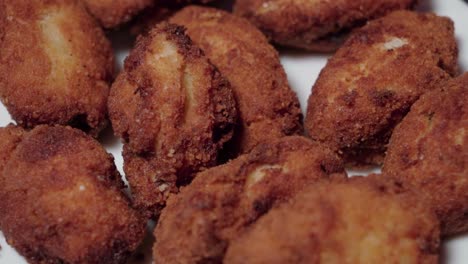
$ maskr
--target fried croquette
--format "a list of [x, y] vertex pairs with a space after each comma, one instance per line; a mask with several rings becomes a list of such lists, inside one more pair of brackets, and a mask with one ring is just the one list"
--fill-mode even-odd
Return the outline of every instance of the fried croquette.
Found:
[[367, 21], [383, 16], [395, 10], [410, 9], [416, 4], [417, 0], [357, 0], [324, 1], [320, 0], [236, 0], [234, 8], [235, 14], [246, 18], [254, 24], [260, 29], [275, 43], [282, 45], [305, 49], [313, 51], [328, 52], [336, 50], [343, 42], [347, 37], [352, 29], [362, 26]]
[[136, 36], [140, 35], [144, 35], [147, 33], [158, 24], [165, 21], [175, 13], [178, 9], [162, 7], [157, 6], [157, 7], [147, 9], [132, 22], [130, 28], [130, 34]]
[[128, 255], [136, 249], [145, 234], [145, 220], [134, 210], [129, 207], [129, 202], [123, 191], [123, 183], [110, 155], [94, 140], [81, 131], [68, 127], [52, 127], [40, 125], [28, 132], [16, 127], [0, 128], [0, 226], [8, 243], [24, 256], [32, 263], [123, 263]]
[[70, 125], [81, 129], [95, 136], [106, 125], [107, 113], [106, 103], [109, 91], [109, 84], [113, 76], [113, 56], [110, 45], [103, 32], [81, 5], [72, 0], [0, 0], [0, 98], [16, 122], [23, 127], [31, 128], [39, 124], [53, 124]]
[[327, 144], [341, 153], [349, 165], [381, 164], [388, 141], [393, 129], [407, 113], [414, 102], [424, 93], [434, 89], [457, 73], [457, 49], [454, 33], [453, 23], [450, 19], [430, 14], [420, 14], [409, 11], [397, 11], [385, 17], [371, 22], [355, 32], [330, 60], [320, 74], [309, 99], [305, 124], [308, 135], [313, 139]]
[[202, 51], [185, 35], [182, 27], [164, 23], [152, 30], [147, 36], [139, 38], [135, 47], [125, 62], [125, 69], [118, 77], [112, 88], [109, 103], [110, 118], [115, 131], [125, 141], [124, 152], [124, 168], [132, 190], [135, 205], [149, 215], [157, 216], [169, 194], [178, 192], [178, 187], [189, 183], [194, 175], [199, 171], [217, 164], [219, 151], [227, 141], [231, 139], [236, 124], [237, 114], [234, 97], [230, 85], [204, 55]]
[[82, 0], [90, 13], [95, 17], [104, 28], [115, 28], [129, 21], [145, 9], [149, 8], [157, 13], [161, 10], [167, 9], [168, 7], [173, 8], [193, 3], [204, 4], [211, 2], [213, 0], [135, 0]]
[[372, 182], [353, 178], [346, 182], [323, 182], [306, 188], [288, 202], [273, 209], [255, 223], [245, 232], [231, 242], [224, 259], [226, 264], [243, 263], [255, 264], [260, 263], [338, 263], [343, 264], [366, 263], [438, 263], [439, 233], [439, 222], [427, 205], [410, 195], [387, 192]]
[[[10, 157], [16, 146], [22, 139], [25, 132], [22, 128], [17, 127], [10, 125], [6, 128], [0, 128], [0, 177], [4, 167], [7, 161]], [[1, 226], [1, 221], [0, 224]]]
[[299, 190], [320, 180], [345, 178], [345, 174], [341, 160], [334, 153], [318, 144], [303, 137], [293, 136], [259, 144], [251, 153], [243, 155], [227, 164], [201, 172], [189, 186], [183, 188], [179, 194], [170, 198], [167, 206], [162, 213], [155, 231], [156, 242], [153, 249], [153, 256], [156, 263], [221, 263], [226, 249], [232, 239], [236, 237], [259, 218], [278, 204], [285, 201]]
[[241, 126], [233, 143], [233, 153], [246, 153], [261, 142], [265, 142], [288, 135], [301, 134], [303, 130], [302, 121], [302, 115], [296, 94], [290, 89], [285, 72], [279, 60], [278, 53], [268, 42], [261, 32], [246, 20], [217, 9], [201, 7], [189, 6], [175, 14], [170, 20], [173, 23], [185, 26], [188, 34], [196, 44], [200, 46], [213, 63], [218, 67], [220, 71], [230, 82], [238, 104]]
[[427, 196], [441, 221], [442, 235], [451, 235], [468, 231], [468, 149], [466, 148], [468, 123], [468, 110], [465, 105], [468, 100], [468, 73], [465, 74], [443, 85], [443, 91], [435, 90], [422, 96], [413, 106], [410, 112], [396, 128], [391, 138], [383, 169], [383, 176], [397, 180], [403, 187], [413, 190]]
[[160, 2], [160, 4], [147, 9], [140, 14], [132, 23], [132, 25], [129, 32], [133, 35], [145, 34], [158, 24], [168, 19], [172, 16], [178, 11], [185, 6], [191, 4], [207, 4], [214, 1], [210, 0], [200, 0], [196, 1], [190, 0], [182, 0], [178, 1], [169, 0]]
[[97, 19], [101, 26], [105, 28], [114, 28], [130, 20], [141, 11], [148, 7], [152, 6], [157, 0], [80, 0], [83, 1], [89, 12]]

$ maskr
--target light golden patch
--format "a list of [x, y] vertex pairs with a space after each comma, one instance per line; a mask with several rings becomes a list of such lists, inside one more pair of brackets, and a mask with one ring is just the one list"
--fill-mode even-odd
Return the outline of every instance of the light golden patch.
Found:
[[[164, 36], [160, 36], [153, 41], [152, 52], [148, 53], [146, 62], [151, 66], [154, 71], [161, 75], [170, 79], [174, 79], [174, 73], [178, 71], [182, 67], [183, 61], [183, 57], [179, 54], [178, 49], [175, 43], [166, 40]], [[172, 86], [173, 88], [174, 84], [170, 83], [164, 87], [167, 88]], [[164, 67], [160, 66], [164, 65]]]
[[211, 13], [208, 12], [201, 14], [200, 18], [203, 19], [214, 20], [211, 22], [216, 22], [223, 17], [223, 13], [221, 12], [213, 12]]
[[194, 84], [199, 82], [202, 80], [196, 80], [196, 74], [192, 74], [188, 68], [186, 68], [183, 73], [182, 80], [182, 87], [185, 93], [184, 110], [184, 124], [194, 123], [199, 115], [196, 111], [196, 106], [195, 89]]
[[[67, 23], [68, 19], [66, 10], [55, 8], [55, 9], [46, 11], [46, 15], [38, 22], [44, 41], [43, 47], [49, 58], [51, 63], [51, 69], [49, 77], [53, 80], [60, 83], [65, 83], [73, 77], [73, 71], [78, 63], [78, 59], [74, 56], [74, 52], [71, 39], [66, 37], [69, 33], [63, 31], [63, 25]], [[68, 85], [63, 85], [63, 89], [68, 89]]]
[[[144, 62], [148, 66], [144, 78], [150, 79], [153, 85], [159, 86], [158, 93], [158, 97], [167, 98], [163, 101], [159, 102], [155, 101], [151, 103], [159, 110], [153, 114], [159, 115], [159, 120], [168, 120], [161, 127], [159, 133], [164, 133], [166, 127], [174, 127], [175, 125], [178, 109], [179, 108], [173, 106], [181, 104], [181, 84], [182, 80], [179, 73], [184, 66], [184, 58], [179, 52], [177, 45], [171, 41], [168, 41], [166, 35], [163, 34], [156, 37], [148, 48], [152, 51], [147, 53]], [[155, 140], [156, 149], [160, 149], [163, 143], [161, 140]]]
[[256, 13], [260, 15], [263, 14], [264, 14], [278, 10], [279, 7], [277, 2], [272, 1], [268, 1], [263, 3]]
[[402, 47], [408, 44], [409, 44], [408, 40], [404, 38], [394, 37], [392, 37], [386, 42], [382, 45], [382, 48], [387, 51], [394, 50]]
[[261, 165], [248, 175], [246, 183], [247, 188], [250, 188], [256, 184], [262, 181], [270, 172], [274, 171], [278, 171], [283, 173], [287, 170], [280, 165]]
[[[323, 242], [322, 252], [320, 252], [321, 263], [380, 263], [382, 256], [386, 256], [392, 259], [399, 259], [398, 263], [414, 263], [418, 262], [418, 255], [413, 253], [419, 250], [414, 240], [405, 235], [412, 230], [408, 226], [400, 225], [398, 219], [405, 216], [407, 213], [403, 211], [399, 203], [387, 203], [385, 208], [379, 207], [377, 201], [365, 205], [369, 208], [367, 210], [355, 201], [359, 200], [364, 201], [372, 201], [373, 198], [370, 193], [363, 192], [350, 186], [345, 196], [343, 193], [333, 195], [339, 195], [340, 199], [335, 203], [343, 208], [340, 218], [344, 220], [341, 227], [334, 230], [328, 234], [330, 237], [328, 242]], [[342, 241], [348, 241], [348, 246], [337, 251], [337, 247], [331, 245], [342, 243]], [[359, 197], [353, 202], [345, 202], [347, 198], [350, 201], [355, 198], [346, 197], [347, 194], [351, 197]], [[375, 216], [385, 216], [385, 221], [380, 217]], [[352, 226], [357, 223], [362, 223], [362, 225]], [[334, 240], [340, 237], [341, 241]], [[398, 237], [397, 244], [395, 242]], [[324, 219], [321, 221], [328, 221]]]
[[466, 136], [465, 129], [463, 126], [462, 128], [458, 129], [455, 133], [455, 144], [463, 146], [465, 141]]

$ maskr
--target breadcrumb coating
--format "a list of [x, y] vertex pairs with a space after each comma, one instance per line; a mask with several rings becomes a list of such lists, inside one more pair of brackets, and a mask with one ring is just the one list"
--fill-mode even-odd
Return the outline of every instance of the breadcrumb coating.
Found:
[[296, 94], [291, 90], [285, 73], [279, 59], [278, 53], [268, 42], [261, 32], [246, 20], [235, 16], [224, 11], [205, 7], [189, 6], [176, 13], [169, 21], [187, 27], [187, 33], [200, 48], [204, 50], [207, 56], [220, 71], [230, 82], [238, 104], [241, 126], [233, 143], [232, 149], [233, 153], [247, 153], [260, 142], [267, 142], [284, 136], [301, 134], [303, 130], [302, 121], [302, 115]]
[[433, 212], [422, 202], [407, 194], [397, 194], [386, 191], [385, 184], [377, 184], [364, 178], [352, 178], [347, 182], [323, 182], [306, 188], [288, 202], [273, 209], [255, 223], [252, 227], [232, 241], [223, 262], [228, 264], [241, 263], [255, 264], [260, 263], [325, 263], [329, 264], [380, 263], [394, 263], [419, 264], [438, 263], [439, 240], [439, 224]]
[[454, 35], [453, 23], [450, 19], [427, 13], [416, 13], [408, 11], [397, 11], [383, 18], [372, 21], [362, 28], [356, 31], [328, 62], [314, 86], [309, 100], [305, 124], [308, 135], [315, 140], [322, 142], [341, 153], [349, 164], [354, 165], [381, 164], [389, 138], [394, 128], [408, 112], [412, 104], [424, 93], [432, 90], [458, 73], [457, 60], [458, 52]]
[[125, 61], [125, 68], [112, 87], [109, 102], [109, 111], [113, 127], [117, 135], [124, 139], [124, 169], [132, 191], [135, 205], [149, 216], [158, 216], [168, 196], [178, 192], [178, 187], [188, 184], [198, 171], [217, 165], [219, 152], [227, 141], [231, 139], [236, 124], [237, 114], [235, 102], [230, 85], [204, 55], [202, 51], [186, 36], [182, 27], [164, 23], [154, 29], [147, 35], [138, 39], [136, 46]]
[[0, 70], [0, 98], [16, 122], [23, 127], [30, 128], [40, 124], [50, 124], [70, 125], [96, 136], [107, 123], [107, 111], [106, 106], [110, 82], [113, 76], [113, 56], [110, 45], [103, 32], [81, 5], [72, 0], [40, 0], [36, 1], [18, 0], [0, 0]]
[[127, 258], [137, 247], [144, 237], [146, 224], [144, 218], [129, 206], [130, 202], [123, 192], [124, 185], [114, 164], [112, 156], [106, 153], [99, 143], [79, 130], [68, 127], [59, 127], [39, 126], [28, 132], [16, 127], [0, 128], [0, 226], [8, 242], [31, 263], [124, 263]]
[[157, 13], [161, 10], [169, 8], [174, 9], [186, 5], [193, 4], [206, 4], [214, 0], [82, 0], [90, 13], [94, 16], [103, 27], [109, 29], [116, 28], [132, 20], [136, 16], [146, 10], [150, 9]]
[[410, 112], [396, 128], [391, 138], [383, 168], [383, 176], [397, 181], [406, 189], [414, 190], [431, 202], [442, 224], [442, 234], [446, 236], [468, 231], [468, 150], [466, 146], [468, 139], [468, 110], [465, 105], [468, 100], [468, 73], [465, 74], [444, 84], [438, 89], [424, 95], [413, 105]]
[[415, 0], [336, 0], [332, 1], [314, 0], [236, 0], [233, 13], [246, 18], [254, 24], [260, 29], [274, 42], [282, 45], [305, 49], [313, 51], [328, 52], [336, 50], [348, 36], [352, 30], [365, 24], [367, 21], [381, 17], [396, 10], [410, 9], [419, 1]]
[[163, 211], [155, 231], [156, 242], [153, 251], [154, 263], [221, 263], [225, 252], [231, 240], [237, 237], [269, 210], [277, 205], [286, 201], [300, 190], [321, 180], [345, 178], [345, 174], [341, 160], [328, 149], [303, 137], [293, 136], [259, 144], [251, 153], [242, 156], [224, 165], [212, 168], [199, 174], [190, 185], [182, 189], [181, 193], [170, 198], [167, 206]]

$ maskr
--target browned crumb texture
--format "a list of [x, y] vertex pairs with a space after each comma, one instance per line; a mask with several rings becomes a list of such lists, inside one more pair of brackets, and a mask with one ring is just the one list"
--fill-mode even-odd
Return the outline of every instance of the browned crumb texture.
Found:
[[234, 7], [234, 13], [248, 19], [260, 29], [271, 39], [278, 44], [311, 50], [316, 51], [333, 51], [339, 47], [352, 29], [362, 25], [367, 21], [377, 18], [396, 10], [412, 8], [416, 4], [417, 0], [357, 0], [352, 1], [348, 0], [336, 0], [332, 1], [314, 0], [237, 0]]
[[83, 1], [88, 10], [98, 21], [103, 27], [108, 28], [113, 28], [118, 26], [130, 20], [137, 14], [144, 9], [152, 5], [157, 1], [153, 0], [80, 0]]
[[129, 206], [129, 202], [122, 190], [123, 184], [113, 162], [113, 158], [98, 143], [80, 131], [67, 127], [58, 127], [39, 126], [29, 132], [13, 126], [0, 129], [0, 226], [8, 242], [32, 263], [124, 263], [128, 255], [135, 250], [142, 239], [145, 231], [145, 220]]
[[145, 9], [149, 8], [157, 12], [161, 9], [165, 9], [168, 7], [174, 8], [193, 3], [204, 4], [211, 2], [213, 0], [136, 0], [80, 0], [84, 3], [88, 10], [98, 21], [104, 28], [115, 28], [129, 21]]
[[295, 136], [260, 144], [249, 154], [244, 155], [224, 165], [210, 169], [199, 174], [190, 185], [182, 189], [181, 193], [169, 199], [168, 205], [162, 213], [155, 231], [156, 241], [153, 254], [155, 263], [221, 263], [226, 249], [232, 240], [273, 207], [287, 199], [307, 185], [313, 184], [318, 181], [332, 178], [341, 179], [346, 176], [341, 162], [336, 155], [329, 150], [303, 137]]
[[210, 8], [192, 6], [186, 8], [175, 14], [169, 21], [185, 26], [190, 37], [202, 48], [213, 63], [218, 67], [220, 71], [231, 83], [239, 108], [241, 127], [235, 140], [235, 152], [247, 153], [260, 142], [265, 142], [287, 135], [302, 134], [302, 115], [296, 94], [290, 89], [284, 69], [280, 63], [277, 51], [269, 44], [263, 34], [246, 20], [232, 15], [227, 12]]
[[110, 115], [115, 132], [125, 140], [124, 152], [125, 170], [134, 197], [135, 205], [149, 214], [158, 215], [168, 196], [178, 191], [178, 187], [189, 183], [196, 172], [212, 166], [216, 165], [219, 151], [227, 141], [231, 139], [237, 116], [234, 98], [229, 84], [208, 60], [200, 49], [195, 46], [185, 34], [182, 27], [169, 24], [161, 24], [146, 36], [139, 38], [135, 48], [125, 62], [125, 69], [118, 77], [112, 88], [109, 106]]
[[183, 7], [187, 5], [194, 4], [203, 5], [215, 1], [211, 0], [183, 0], [179, 1], [167, 0], [159, 3], [159, 4], [145, 10], [137, 17], [131, 22], [130, 33], [134, 35], [145, 34], [148, 32], [158, 24], [163, 21], [166, 20], [173, 15]]
[[3, 170], [5, 165], [16, 147], [21, 141], [25, 133], [25, 131], [21, 128], [10, 125], [5, 128], [0, 128], [0, 175]]
[[433, 89], [457, 73], [457, 49], [454, 33], [453, 23], [450, 19], [430, 14], [420, 14], [408, 11], [397, 11], [381, 19], [375, 20], [355, 32], [330, 60], [320, 74], [309, 99], [306, 121], [306, 130], [311, 138], [325, 143], [342, 153], [348, 162], [366, 164], [380, 164], [389, 138], [394, 128], [408, 112], [412, 104], [424, 93]]
[[144, 11], [130, 23], [130, 34], [135, 35], [133, 36], [144, 35], [146, 34], [158, 24], [165, 21], [175, 13], [178, 9], [173, 7], [169, 7], [153, 6], [155, 7], [149, 8]]
[[308, 187], [288, 202], [273, 209], [255, 223], [252, 227], [232, 241], [224, 259], [224, 263], [325, 263], [329, 264], [380, 263], [437, 263], [439, 247], [439, 224], [434, 214], [425, 205], [407, 194], [392, 194], [371, 181], [353, 178], [347, 182], [321, 183]]
[[69, 125], [79, 128], [96, 136], [106, 123], [107, 114], [106, 103], [113, 71], [113, 57], [110, 45], [103, 32], [94, 22], [81, 5], [72, 0], [40, 0], [36, 1], [20, 0], [0, 0], [0, 98], [12, 116], [19, 125], [30, 128], [39, 124], [54, 124]]
[[468, 127], [468, 110], [465, 104], [468, 100], [468, 73], [465, 74], [441, 86], [443, 90], [436, 90], [426, 94], [414, 104], [409, 113], [395, 130], [391, 138], [383, 170], [384, 176], [395, 179], [406, 188], [418, 191], [421, 195], [425, 195], [435, 209], [442, 223], [442, 235], [451, 235], [468, 231], [468, 150], [466, 146], [468, 139], [467, 131]]

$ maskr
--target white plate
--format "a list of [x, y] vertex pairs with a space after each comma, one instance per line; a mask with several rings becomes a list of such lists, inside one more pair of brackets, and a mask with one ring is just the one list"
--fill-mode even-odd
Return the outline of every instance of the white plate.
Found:
[[[326, 63], [328, 56], [319, 54], [313, 54], [305, 52], [291, 51], [281, 51], [281, 60], [288, 75], [289, 81], [293, 89], [297, 92], [303, 111], [305, 110], [308, 96], [315, 81], [320, 71]], [[418, 8], [421, 10], [434, 12], [441, 15], [450, 17], [455, 23], [456, 33], [460, 51], [459, 58], [461, 68], [464, 72], [468, 70], [468, 4], [463, 2], [463, 0], [422, 0], [423, 4]], [[464, 264], [468, 263], [468, 234], [443, 241], [442, 247], [441, 262], [447, 264]], [[27, 263], [20, 255], [5, 242], [3, 235], [0, 233], [0, 264], [20, 264]], [[114, 155], [118, 169], [122, 172], [121, 143], [107, 132], [103, 137], [101, 141], [109, 152]], [[121, 63], [127, 54], [131, 43], [128, 36], [123, 34], [115, 34], [111, 36], [117, 55], [117, 59], [121, 68]], [[11, 122], [13, 122], [5, 108], [0, 104], [0, 126], [5, 126]], [[148, 242], [141, 250], [145, 253], [146, 259], [143, 261], [130, 261], [134, 263], [150, 263], [151, 239], [147, 238]], [[351, 174], [358, 174], [362, 172], [351, 172]]]

